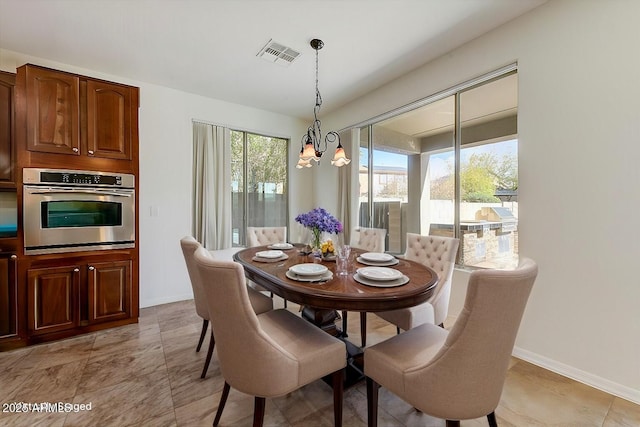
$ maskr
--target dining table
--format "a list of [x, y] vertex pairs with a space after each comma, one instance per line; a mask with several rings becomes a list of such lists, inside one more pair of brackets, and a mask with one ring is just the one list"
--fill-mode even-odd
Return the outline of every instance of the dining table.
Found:
[[[381, 264], [369, 262], [364, 258], [372, 254], [360, 249], [352, 248], [347, 273], [343, 275], [338, 274], [335, 261], [304, 252], [305, 244], [286, 245], [279, 257], [273, 246], [262, 246], [246, 248], [235, 253], [232, 259], [242, 265], [247, 278], [267, 290], [289, 301], [299, 304], [302, 308], [302, 317], [315, 324], [330, 334], [343, 339], [347, 346], [349, 365], [357, 371], [347, 375], [347, 381], [355, 382], [362, 378], [362, 349], [346, 339], [346, 331], [341, 331], [336, 324], [336, 320], [339, 316], [337, 310], [364, 312], [386, 311], [415, 306], [428, 300], [433, 294], [438, 281], [438, 275], [434, 270], [420, 263], [405, 259], [392, 257], [392, 261], [386, 264], [391, 272], [403, 276], [399, 282], [392, 282], [364, 280], [358, 272], [365, 273], [361, 269]], [[325, 267], [329, 273], [324, 276], [307, 279], [291, 273], [311, 264], [318, 264]]]

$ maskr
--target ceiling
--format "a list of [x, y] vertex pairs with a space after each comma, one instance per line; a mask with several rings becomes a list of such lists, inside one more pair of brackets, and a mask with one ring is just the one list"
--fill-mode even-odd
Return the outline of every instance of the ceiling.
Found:
[[[0, 48], [129, 79], [150, 83], [204, 96], [306, 119], [311, 117], [315, 100], [315, 52], [309, 45], [310, 39], [319, 38], [326, 44], [319, 54], [319, 88], [323, 97], [322, 115], [333, 110], [510, 20], [542, 4], [545, 0], [181, 0], [0, 0]], [[284, 67], [256, 56], [270, 39], [302, 53], [293, 63]]]

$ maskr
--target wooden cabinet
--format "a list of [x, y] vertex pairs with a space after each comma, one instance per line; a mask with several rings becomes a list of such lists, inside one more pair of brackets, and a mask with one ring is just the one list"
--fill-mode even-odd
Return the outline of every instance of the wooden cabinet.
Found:
[[62, 165], [74, 169], [116, 171], [137, 173], [138, 116], [139, 88], [26, 64], [18, 69], [17, 86], [24, 95], [24, 104], [19, 105], [26, 110], [26, 144], [19, 161], [21, 167], [58, 167]]
[[14, 138], [15, 129], [14, 125], [15, 97], [15, 75], [13, 74], [0, 71], [0, 186], [5, 187], [15, 187], [14, 176]]
[[90, 263], [87, 268], [88, 272], [88, 297], [89, 303], [88, 322], [92, 324], [97, 323], [128, 318], [130, 316], [132, 281], [131, 272], [132, 264], [131, 260], [122, 260], [124, 261], [101, 262]]
[[60, 260], [53, 262], [40, 262], [36, 260], [27, 270], [28, 304], [28, 336], [33, 336], [75, 329], [96, 324], [128, 319], [132, 318], [133, 294], [133, 280], [132, 275], [133, 263], [132, 259], [116, 259], [104, 261], [104, 257], [84, 257], [76, 259]]
[[79, 115], [79, 78], [73, 75], [52, 70], [35, 67], [25, 66], [26, 80], [26, 90], [27, 150], [52, 153], [80, 155]]
[[27, 277], [28, 297], [28, 327], [30, 335], [39, 335], [74, 328], [79, 325], [79, 297], [80, 267], [75, 265], [70, 266], [33, 268], [29, 269]]
[[0, 256], [0, 341], [13, 340], [17, 335], [17, 328], [18, 324], [17, 317], [17, 289], [16, 272], [17, 256], [14, 254], [4, 254]]

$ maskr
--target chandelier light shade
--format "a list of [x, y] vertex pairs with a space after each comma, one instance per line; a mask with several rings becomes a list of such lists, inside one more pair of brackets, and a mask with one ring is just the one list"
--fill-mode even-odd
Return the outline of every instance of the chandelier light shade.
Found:
[[318, 39], [313, 39], [310, 43], [311, 47], [316, 51], [316, 78], [315, 82], [316, 96], [314, 111], [314, 121], [302, 138], [301, 144], [300, 159], [296, 168], [311, 167], [311, 160], [319, 162], [322, 155], [326, 150], [329, 143], [337, 142], [337, 146], [335, 154], [331, 164], [340, 167], [349, 163], [351, 161], [346, 156], [343, 148], [340, 142], [340, 138], [337, 132], [333, 131], [328, 132], [323, 139], [321, 128], [321, 123], [318, 117], [322, 102], [322, 98], [319, 91], [318, 84], [318, 52], [324, 45], [323, 41]]

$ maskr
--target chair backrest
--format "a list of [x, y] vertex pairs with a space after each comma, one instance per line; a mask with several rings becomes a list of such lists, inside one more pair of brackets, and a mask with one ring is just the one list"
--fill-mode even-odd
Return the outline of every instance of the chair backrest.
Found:
[[246, 242], [247, 247], [251, 247], [267, 245], [277, 243], [285, 243], [287, 236], [287, 227], [247, 227]]
[[180, 241], [181, 246], [186, 265], [192, 288], [194, 296], [194, 300], [197, 314], [202, 318], [206, 320], [210, 320], [206, 299], [197, 268], [195, 264], [194, 254], [201, 246], [199, 242], [194, 238], [190, 236], [185, 236]]
[[447, 316], [450, 297], [452, 277], [460, 239], [440, 236], [427, 236], [411, 233], [407, 233], [405, 259], [418, 262], [436, 271], [439, 280], [433, 295], [428, 302], [432, 304], [434, 311], [434, 322], [437, 326], [443, 323]]
[[538, 267], [533, 260], [524, 257], [516, 270], [476, 270], [471, 273], [463, 309], [449, 333], [444, 344], [428, 365], [419, 367], [407, 374], [406, 390], [408, 395], [419, 394], [429, 408], [429, 415], [447, 419], [467, 419], [485, 416], [495, 410], [499, 402], [515, 340], [528, 298], [537, 275]]
[[195, 261], [202, 281], [216, 341], [216, 345], [222, 375], [231, 387], [248, 394], [261, 396], [277, 394], [278, 389], [286, 390], [291, 388], [290, 383], [298, 384], [298, 361], [280, 346], [262, 329], [249, 300], [244, 271], [239, 263], [217, 260], [209, 256], [203, 247], [195, 252]]
[[385, 252], [385, 240], [387, 233], [387, 229], [373, 228], [367, 228], [361, 227], [353, 230], [351, 234], [350, 243], [350, 247], [361, 249], [370, 252]]

